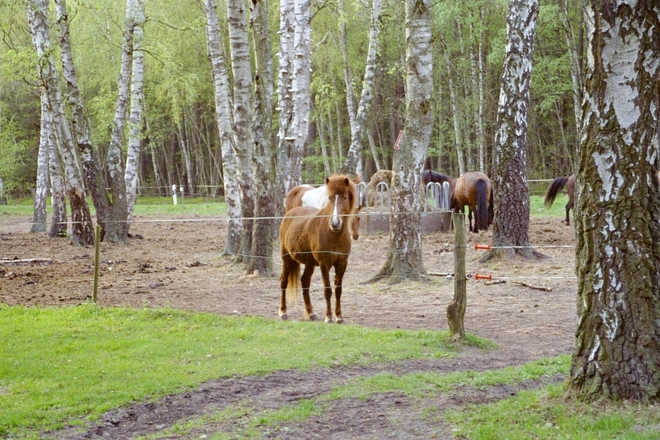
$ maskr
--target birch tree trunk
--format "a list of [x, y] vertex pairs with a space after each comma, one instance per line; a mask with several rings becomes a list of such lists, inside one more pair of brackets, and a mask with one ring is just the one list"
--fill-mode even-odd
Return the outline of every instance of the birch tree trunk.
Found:
[[132, 0], [134, 6], [133, 23], [131, 89], [128, 143], [125, 172], [126, 195], [128, 220], [129, 228], [132, 218], [137, 194], [138, 174], [139, 162], [142, 144], [141, 140], [142, 124], [144, 61], [143, 44], [145, 15], [144, 8], [144, 0]]
[[461, 138], [461, 127], [460, 122], [461, 116], [456, 94], [454, 82], [452, 78], [452, 64], [447, 51], [444, 53], [448, 75], [448, 86], [450, 94], [450, 102], [452, 110], [453, 118], [454, 131], [455, 147], [457, 155], [457, 161], [460, 175], [464, 174], [466, 170], [463, 144]]
[[635, 400], [648, 403], [660, 400], [660, 246], [660, 191], [658, 184], [660, 97], [658, 91], [660, 72], [660, 5], [656, 2], [620, 1], [591, 1], [586, 7], [586, 56], [583, 110], [583, 131], [580, 145], [575, 207], [576, 241], [576, 270], [578, 278], [578, 325], [568, 387], [569, 391], [585, 399]]
[[391, 282], [396, 282], [406, 279], [418, 279], [426, 275], [422, 259], [421, 214], [422, 209], [421, 196], [421, 173], [431, 134], [433, 111], [432, 107], [433, 87], [432, 34], [431, 0], [406, 0], [405, 6], [406, 36], [406, 118], [404, 132], [399, 144], [399, 149], [394, 150], [392, 188], [392, 212], [390, 219], [389, 247], [386, 262], [373, 280], [388, 277]]
[[277, 191], [276, 196], [277, 200], [283, 199], [288, 190], [297, 185], [301, 184], [301, 175], [295, 176], [293, 170], [301, 168], [301, 164], [297, 165], [297, 162], [302, 162], [302, 150], [298, 150], [294, 135], [293, 116], [294, 103], [293, 98], [293, 65], [294, 43], [294, 0], [280, 0], [280, 23], [279, 34], [280, 38], [278, 72], [278, 102], [276, 110], [279, 114], [277, 176]]
[[[71, 48], [66, 0], [55, 0], [60, 47], [62, 54], [62, 70], [66, 84], [68, 101], [71, 108], [71, 123], [75, 136], [77, 149], [82, 162], [82, 169], [87, 189], [91, 196], [96, 211], [97, 221], [100, 227], [101, 241], [105, 237], [107, 228], [116, 228], [121, 226], [114, 223], [109, 223], [110, 217], [109, 205], [110, 201], [106, 189], [106, 181], [103, 174], [99, 168], [99, 162], [95, 151], [91, 143], [89, 129], [84, 114], [84, 110]], [[115, 234], [112, 230], [108, 237], [114, 240]]]
[[296, 182], [302, 182], [302, 156], [309, 129], [311, 102], [310, 93], [311, 71], [311, 23], [310, 0], [294, 0], [294, 26], [293, 65], [293, 118], [292, 122], [294, 141], [294, 149], [296, 153], [296, 160], [292, 162], [292, 175]]
[[234, 104], [233, 114], [234, 118], [233, 131], [234, 141], [233, 145], [237, 161], [238, 185], [240, 191], [241, 211], [243, 222], [243, 228], [241, 232], [241, 241], [240, 252], [237, 256], [237, 261], [247, 261], [252, 249], [252, 238], [254, 223], [255, 204], [254, 183], [252, 172], [253, 147], [251, 134], [253, 103], [252, 76], [250, 61], [247, 21], [247, 15], [244, 0], [227, 0], [227, 11], [229, 26], [229, 42], [232, 65], [234, 92], [233, 100]]
[[274, 165], [277, 154], [272, 137], [272, 119], [274, 80], [267, 0], [252, 0], [250, 3], [255, 63], [254, 85], [255, 89], [252, 131], [254, 149], [252, 157], [253, 161], [255, 196], [255, 221], [253, 229], [252, 249], [247, 269], [247, 274], [258, 273], [265, 276], [273, 273], [273, 260], [274, 240], [277, 234], [278, 223], [275, 219], [277, 212], [275, 194], [276, 169]]
[[[582, 71], [581, 67], [576, 34], [569, 16], [569, 14], [572, 8], [569, 4], [569, 0], [563, 0], [560, 9], [562, 16], [561, 16], [567, 48], [567, 51], [570, 62], [571, 70], [571, 80], [573, 88], [573, 96], [575, 124], [579, 138], [581, 122], [581, 106], [583, 85], [582, 82]], [[579, 6], [582, 3], [577, 2]]]
[[[49, 121], [49, 115], [47, 105], [47, 98], [43, 92], [41, 95], [41, 116], [40, 139], [37, 166], [37, 174], [36, 189], [34, 197], [34, 209], [33, 222], [30, 233], [46, 232], [47, 227], [47, 202], [48, 162], [49, 150], [51, 138], [52, 126]], [[3, 194], [0, 190], [0, 200]]]
[[39, 74], [47, 96], [49, 108], [58, 142], [60, 154], [63, 161], [66, 179], [66, 189], [71, 207], [72, 221], [72, 241], [74, 245], [91, 245], [94, 241], [94, 233], [89, 208], [85, 198], [85, 194], [76, 163], [74, 152], [74, 143], [62, 101], [59, 86], [59, 78], [54, 65], [50, 43], [50, 30], [47, 15], [48, 0], [29, 0], [28, 7], [28, 18], [35, 47], [39, 58]]
[[539, 258], [544, 257], [530, 247], [528, 234], [530, 210], [526, 168], [527, 164], [526, 140], [529, 93], [531, 82], [533, 48], [539, 9], [538, 0], [510, 0], [507, 18], [507, 40], [498, 111], [492, 174], [494, 215], [492, 241], [494, 249], [483, 260], [516, 254], [528, 258]]
[[232, 129], [233, 121], [229, 88], [229, 78], [226, 65], [225, 57], [222, 50], [222, 44], [216, 2], [215, 0], [205, 0], [205, 10], [207, 21], [206, 25], [209, 54], [212, 66], [212, 73], [214, 82], [216, 117], [220, 140], [222, 155], [223, 183], [228, 216], [227, 235], [225, 250], [225, 255], [234, 255], [239, 252], [241, 232], [241, 207], [238, 187], [237, 164], [232, 143]]
[[[350, 118], [351, 124], [351, 144], [347, 153], [342, 169], [342, 173], [353, 175], [356, 171], [364, 141], [367, 118], [371, 110], [374, 96], [373, 90], [375, 81], [377, 62], [380, 49], [380, 19], [382, 8], [382, 0], [372, 0], [372, 9], [370, 29], [369, 44], [364, 76], [362, 82], [362, 91], [356, 115]], [[345, 61], [345, 69], [350, 70], [347, 58]], [[344, 46], [346, 45], [345, 36], [341, 40]], [[353, 111], [352, 104], [349, 108], [349, 112]], [[345, 34], [345, 23], [342, 30]], [[343, 53], [347, 52], [344, 47]], [[347, 85], [347, 95], [349, 90]]]

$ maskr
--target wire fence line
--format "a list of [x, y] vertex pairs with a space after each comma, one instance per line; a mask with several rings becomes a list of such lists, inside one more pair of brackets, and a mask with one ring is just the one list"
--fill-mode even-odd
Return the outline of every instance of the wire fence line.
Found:
[[[228, 222], [232, 220], [228, 216], [227, 215], [217, 216], [186, 218], [177, 217], [173, 218], [133, 218], [130, 223], [133, 224], [156, 224], [160, 223], [164, 224], [181, 223], [211, 223]], [[495, 246], [487, 245], [491, 249], [574, 249], [576, 245], [540, 245], [518, 246]], [[511, 277], [503, 275], [495, 277], [499, 279], [567, 279], [576, 280], [576, 275], [556, 275], [534, 276], [525, 276]], [[279, 253], [274, 252], [274, 256], [258, 256], [242, 254], [238, 254], [228, 255], [228, 257], [245, 259], [253, 258], [274, 259], [274, 267], [281, 268]], [[271, 216], [267, 217], [240, 217], [233, 220], [236, 221], [281, 220], [284, 216]], [[388, 215], [421, 215], [421, 213], [401, 212], [393, 213], [389, 212]], [[35, 223], [32, 222], [20, 222], [11, 224], [15, 225], [30, 227]], [[361, 217], [373, 215], [382, 215], [385, 213], [362, 213]], [[299, 217], [306, 218], [320, 217], [317, 215], [301, 216]], [[450, 245], [446, 252], [451, 252], [451, 249], [456, 249], [456, 246]], [[472, 249], [475, 245], [466, 245], [465, 249]], [[353, 217], [359, 214], [349, 214], [345, 217]], [[423, 251], [422, 247], [411, 250], [418, 251]], [[331, 217], [331, 215], [322, 215], [322, 217]], [[337, 254], [337, 252], [325, 251], [321, 251]], [[70, 220], [67, 224], [74, 224]]]

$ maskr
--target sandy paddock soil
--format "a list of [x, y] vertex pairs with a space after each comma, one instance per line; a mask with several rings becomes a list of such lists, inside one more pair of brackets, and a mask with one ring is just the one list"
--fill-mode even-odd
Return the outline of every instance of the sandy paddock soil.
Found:
[[[170, 396], [157, 403], [141, 404], [113, 411], [83, 433], [72, 430], [49, 434], [57, 438], [129, 438], [161, 431], [176, 423], [239, 404], [251, 408], [254, 414], [322, 394], [351, 378], [384, 372], [483, 370], [524, 363], [535, 359], [570, 353], [574, 345], [576, 285], [574, 270], [574, 231], [557, 218], [532, 218], [530, 225], [530, 242], [549, 258], [539, 261], [500, 261], [483, 264], [478, 261], [485, 251], [473, 250], [473, 243], [490, 243], [490, 232], [468, 235], [467, 272], [489, 274], [505, 283], [488, 285], [483, 280], [468, 279], [465, 330], [498, 343], [499, 349], [483, 352], [471, 349], [457, 358], [360, 367], [320, 369], [309, 372], [279, 371], [269, 376], [223, 379], [201, 385], [200, 389], [180, 395]], [[200, 217], [159, 219], [137, 217], [130, 230], [134, 237], [126, 244], [101, 243], [100, 306], [168, 307], [230, 315], [257, 315], [277, 319], [279, 258], [276, 248], [274, 260], [276, 274], [269, 276], [245, 276], [241, 266], [220, 255], [225, 248], [225, 219]], [[453, 297], [453, 280], [443, 275], [453, 272], [453, 232], [432, 234], [423, 236], [424, 266], [430, 275], [427, 281], [365, 284], [383, 265], [388, 244], [388, 235], [363, 235], [353, 245], [345, 280], [342, 310], [347, 325], [392, 328], [447, 330], [446, 309]], [[442, 425], [436, 416], [446, 409], [509, 397], [520, 389], [544, 385], [532, 382], [516, 386], [504, 386], [478, 390], [466, 388], [431, 399], [413, 400], [400, 393], [377, 395], [365, 400], [345, 399], [329, 403], [321, 415], [284, 427], [262, 427], [261, 438], [454, 438], [450, 428]], [[0, 303], [44, 306], [78, 304], [91, 298], [93, 282], [93, 247], [72, 247], [67, 239], [52, 239], [43, 234], [29, 234], [29, 219], [0, 216]], [[218, 432], [240, 436], [246, 420], [239, 417], [220, 423], [205, 424], [184, 435], [167, 434], [164, 438], [204, 438]], [[317, 269], [312, 280], [312, 298], [316, 313], [323, 317], [322, 283]], [[289, 309], [289, 319], [303, 320], [301, 303]]]

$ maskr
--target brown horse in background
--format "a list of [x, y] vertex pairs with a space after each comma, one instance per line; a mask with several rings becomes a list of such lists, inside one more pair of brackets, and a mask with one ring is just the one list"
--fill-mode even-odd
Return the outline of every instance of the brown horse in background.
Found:
[[[293, 208], [302, 206], [313, 207], [319, 209], [331, 201], [328, 196], [327, 186], [323, 185], [317, 188], [307, 184], [303, 184], [292, 188], [288, 191], [285, 197], [285, 214]], [[362, 206], [356, 204], [350, 220], [350, 226], [353, 239], [359, 240], [360, 221], [361, 219], [360, 214]], [[357, 184], [362, 182], [360, 175], [356, 172], [353, 183]], [[312, 194], [315, 193], [310, 197], [306, 198], [303, 196]]]
[[[328, 191], [329, 203], [320, 209], [309, 207], [295, 207], [286, 213], [280, 226], [280, 239], [282, 262], [282, 271], [280, 275], [280, 283], [281, 293], [279, 315], [282, 320], [287, 320], [287, 299], [297, 298], [298, 292], [301, 285], [305, 308], [305, 318], [312, 320], [317, 320], [312, 307], [309, 291], [312, 276], [316, 266], [320, 267], [324, 288], [324, 294], [326, 301], [326, 313], [325, 322], [333, 322], [342, 323], [341, 309], [342, 279], [347, 267], [351, 244], [350, 232], [346, 219], [354, 210], [356, 198], [355, 186], [347, 176], [341, 175], [327, 178], [326, 183]], [[332, 267], [335, 272], [335, 307], [333, 316], [331, 308], [332, 289], [329, 272]], [[306, 265], [300, 277], [300, 264]]]
[[567, 177], [565, 176], [556, 177], [548, 187], [544, 199], [544, 206], [547, 208], [551, 207], [560, 191], [565, 187], [569, 199], [565, 207], [566, 215], [565, 221], [566, 225], [570, 225], [569, 211], [574, 208], [574, 194], [576, 179], [575, 173]]
[[373, 174], [367, 186], [368, 201], [369, 206], [374, 206], [376, 202], [376, 195], [378, 184], [382, 182], [386, 183], [391, 188], [391, 182], [394, 172], [390, 170], [380, 170]]
[[[565, 207], [566, 215], [565, 221], [566, 225], [570, 225], [570, 220], [569, 211], [574, 208], [574, 200], [576, 180], [576, 175], [573, 174], [567, 177], [563, 176], [557, 177], [553, 180], [547, 189], [544, 199], [544, 206], [547, 208], [551, 207], [560, 191], [565, 187], [569, 199]], [[657, 174], [658, 181], [660, 184], [660, 170]]]
[[[454, 192], [451, 198], [451, 207], [456, 212], [464, 212], [465, 205], [469, 207], [469, 230], [476, 233], [480, 230], [487, 230], [492, 222], [493, 214], [491, 183], [487, 175], [481, 172], [468, 172], [456, 179]], [[472, 215], [474, 211], [475, 221], [473, 228], [472, 221]]]

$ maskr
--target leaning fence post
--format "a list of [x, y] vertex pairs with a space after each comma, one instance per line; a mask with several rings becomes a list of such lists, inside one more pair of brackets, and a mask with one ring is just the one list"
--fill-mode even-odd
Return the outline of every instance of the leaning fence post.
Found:
[[465, 261], [466, 247], [465, 217], [464, 213], [453, 213], [452, 218], [454, 229], [454, 296], [452, 302], [447, 308], [447, 317], [451, 337], [454, 341], [464, 339], [465, 335], [464, 324], [464, 318], [466, 307], [466, 265]]
[[100, 242], [100, 227], [97, 223], [95, 230], [95, 240], [94, 245], [95, 247], [94, 264], [93, 293], [92, 298], [95, 305], [97, 301], [98, 282], [100, 261], [99, 262]]

